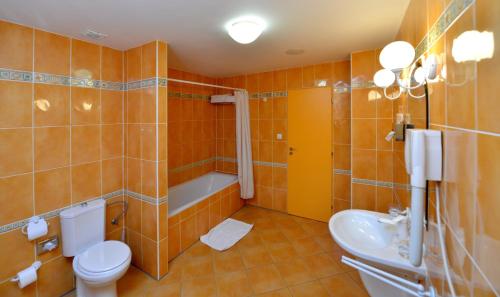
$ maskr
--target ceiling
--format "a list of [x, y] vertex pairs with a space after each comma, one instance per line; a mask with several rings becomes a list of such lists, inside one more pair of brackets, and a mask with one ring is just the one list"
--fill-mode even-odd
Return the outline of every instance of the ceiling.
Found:
[[[52, 0], [2, 0], [0, 18], [10, 21], [39, 28], [85, 40], [81, 33], [87, 29], [108, 34], [105, 39], [93, 42], [122, 50], [134, 47], [155, 39], [164, 40], [170, 45], [169, 66], [179, 69], [216, 77], [220, 77], [346, 59], [350, 52], [381, 47], [395, 37], [408, 4], [409, 0], [245, 0], [74, 0], [67, 1]], [[255, 15], [265, 19], [269, 26], [259, 39], [250, 45], [238, 45], [226, 33], [224, 28], [225, 22], [242, 15]], [[304, 54], [293, 56], [284, 53], [289, 49], [304, 49]]]

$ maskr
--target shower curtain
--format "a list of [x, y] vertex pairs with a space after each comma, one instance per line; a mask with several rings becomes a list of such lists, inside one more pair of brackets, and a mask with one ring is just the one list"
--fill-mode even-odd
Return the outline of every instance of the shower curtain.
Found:
[[251, 139], [250, 128], [248, 95], [247, 91], [235, 91], [236, 123], [236, 131], [237, 153], [238, 174], [238, 178], [241, 190], [241, 198], [246, 199], [251, 199], [254, 195], [254, 187], [252, 159]]

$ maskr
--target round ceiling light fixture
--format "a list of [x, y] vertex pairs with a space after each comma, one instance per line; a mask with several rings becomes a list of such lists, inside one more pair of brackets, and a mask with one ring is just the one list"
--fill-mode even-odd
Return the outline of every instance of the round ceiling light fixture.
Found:
[[393, 70], [399, 70], [407, 67], [411, 65], [414, 60], [415, 56], [415, 51], [413, 47], [410, 43], [403, 41], [394, 41], [385, 46], [382, 50], [379, 57], [380, 64], [386, 69]]
[[261, 19], [257, 17], [250, 16], [246, 16], [235, 19], [231, 21], [226, 25], [226, 29], [231, 38], [237, 42], [243, 44], [247, 44], [251, 43], [257, 39], [262, 33], [265, 30], [266, 26], [265, 22]]

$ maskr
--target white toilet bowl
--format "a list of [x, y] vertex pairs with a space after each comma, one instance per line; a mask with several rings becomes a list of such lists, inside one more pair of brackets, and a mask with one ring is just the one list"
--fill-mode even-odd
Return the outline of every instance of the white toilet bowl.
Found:
[[73, 269], [77, 280], [76, 287], [77, 297], [116, 297], [116, 281], [124, 275], [130, 266], [131, 258], [131, 250], [127, 245], [119, 241], [103, 241], [92, 246], [80, 254], [75, 256], [73, 262]]

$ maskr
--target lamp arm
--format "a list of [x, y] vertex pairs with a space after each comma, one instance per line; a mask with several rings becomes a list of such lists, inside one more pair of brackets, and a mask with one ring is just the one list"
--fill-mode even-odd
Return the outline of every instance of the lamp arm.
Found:
[[392, 97], [387, 94], [387, 88], [384, 88], [384, 94], [386, 98], [390, 100], [394, 100], [400, 97], [400, 96], [402, 92], [401, 93], [401, 88], [398, 88], [398, 92], [399, 90], [398, 94]]

